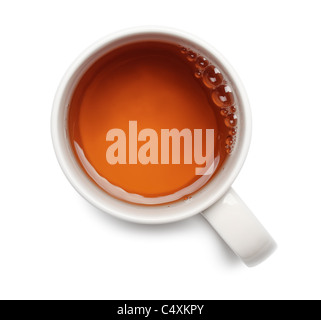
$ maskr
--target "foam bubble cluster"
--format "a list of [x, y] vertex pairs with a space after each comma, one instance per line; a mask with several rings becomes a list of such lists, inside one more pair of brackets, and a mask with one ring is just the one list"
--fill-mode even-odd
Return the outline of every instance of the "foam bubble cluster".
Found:
[[237, 110], [233, 92], [228, 82], [218, 68], [212, 64], [209, 60], [193, 51], [188, 48], [180, 47], [180, 52], [189, 62], [193, 64], [195, 78], [199, 79], [204, 86], [208, 89], [211, 99], [215, 107], [219, 108], [220, 110], [219, 114], [223, 117], [225, 126], [230, 129], [228, 135], [225, 140], [225, 150], [229, 155], [232, 151], [235, 145], [237, 130]]

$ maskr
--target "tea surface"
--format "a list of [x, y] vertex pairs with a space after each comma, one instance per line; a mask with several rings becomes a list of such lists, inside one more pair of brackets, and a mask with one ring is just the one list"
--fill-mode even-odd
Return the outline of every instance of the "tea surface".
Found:
[[[77, 85], [71, 100], [68, 118], [68, 129], [71, 146], [79, 163], [92, 180], [109, 194], [126, 201], [145, 204], [157, 204], [171, 202], [189, 196], [204, 186], [219, 171], [232, 149], [235, 141], [237, 119], [233, 95], [221, 73], [202, 56], [178, 45], [169, 43], [147, 41], [127, 45], [112, 51], [96, 62], [87, 70]], [[202, 154], [205, 154], [206, 146], [205, 133], [207, 129], [214, 129], [214, 171], [211, 175], [197, 176], [194, 171], [199, 166], [192, 157], [192, 163], [184, 163], [184, 138], [180, 139], [181, 164], [172, 163], [172, 143], [169, 144], [169, 164], [162, 164], [161, 129], [190, 130], [193, 135], [195, 129], [202, 129], [203, 134], [202, 145]], [[153, 129], [158, 135], [157, 155], [158, 163], [143, 164], [139, 160], [139, 151], [151, 138], [146, 137], [145, 141], [137, 141], [138, 137], [129, 132], [129, 124], [137, 123], [137, 136], [144, 128]], [[125, 148], [126, 154], [122, 153], [125, 163], [110, 164], [106, 158], [107, 150], [118, 140], [110, 141], [106, 138], [108, 131], [115, 128], [121, 129], [126, 135]], [[132, 164], [133, 150], [137, 152], [137, 164]], [[196, 141], [193, 137], [190, 149], [194, 150]], [[117, 158], [123, 150], [118, 149], [113, 156]], [[146, 151], [146, 157], [151, 156], [152, 149]], [[155, 161], [155, 147], [153, 153]]]

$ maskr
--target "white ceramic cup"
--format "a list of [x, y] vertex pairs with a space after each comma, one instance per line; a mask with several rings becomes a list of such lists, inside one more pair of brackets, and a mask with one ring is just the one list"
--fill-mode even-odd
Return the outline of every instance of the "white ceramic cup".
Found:
[[[184, 219], [201, 213], [236, 254], [249, 266], [254, 266], [266, 259], [276, 248], [276, 243], [243, 202], [231, 188], [233, 182], [242, 167], [248, 151], [251, 135], [251, 117], [249, 105], [243, 86], [235, 72], [221, 54], [208, 44], [193, 36], [180, 31], [164, 28], [142, 27], [122, 31], [108, 36], [94, 44], [80, 55], [67, 71], [61, 82], [56, 94], [53, 106], [51, 122], [52, 136], [55, 152], [61, 167], [69, 181], [80, 194], [96, 207], [119, 218], [133, 222], [148, 224], [157, 224], [168, 223]], [[169, 205], [146, 206], [133, 204], [116, 199], [105, 192], [92, 182], [78, 164], [70, 146], [68, 136], [67, 119], [69, 102], [75, 86], [86, 70], [98, 59], [119, 46], [142, 40], [157, 40], [171, 42], [191, 48], [203, 54], [222, 72], [232, 85], [238, 108], [238, 133], [235, 148], [224, 164], [224, 168], [204, 187], [194, 194], [190, 201], [179, 200]]]

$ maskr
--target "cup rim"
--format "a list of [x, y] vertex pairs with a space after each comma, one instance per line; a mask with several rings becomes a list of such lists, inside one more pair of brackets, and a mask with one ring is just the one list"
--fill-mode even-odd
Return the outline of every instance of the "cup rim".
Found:
[[[236, 178], [244, 163], [249, 149], [251, 137], [251, 112], [246, 92], [240, 79], [232, 67], [220, 53], [208, 43], [189, 33], [168, 27], [143, 26], [123, 30], [110, 34], [88, 47], [71, 65], [63, 77], [57, 90], [53, 105], [51, 119], [51, 132], [54, 149], [59, 163], [66, 177], [79, 194], [96, 207], [112, 215], [125, 220], [138, 223], [152, 224], [169, 223], [185, 219], [202, 212], [221, 198], [228, 190]], [[237, 155], [233, 155], [233, 163], [224, 175], [219, 187], [214, 188], [213, 183], [217, 178], [215, 177], [198, 191], [191, 201], [177, 201], [171, 204], [147, 206], [129, 203], [117, 199], [109, 195], [93, 183], [80, 168], [73, 157], [69, 154], [66, 146], [68, 138], [64, 125], [63, 113], [66, 107], [65, 98], [68, 86], [72, 85], [73, 77], [82, 67], [87, 59], [91, 57], [94, 53], [119, 39], [151, 34], [158, 34], [182, 39], [192, 43], [209, 53], [218, 60], [225, 71], [232, 80], [237, 91], [238, 103], [242, 108], [242, 133], [238, 140]], [[212, 189], [216, 191], [211, 193]]]

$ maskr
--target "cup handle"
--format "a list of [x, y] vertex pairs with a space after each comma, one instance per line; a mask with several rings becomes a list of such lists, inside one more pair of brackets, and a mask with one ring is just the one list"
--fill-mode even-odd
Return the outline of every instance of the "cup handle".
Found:
[[217, 202], [202, 213], [204, 217], [228, 245], [242, 260], [248, 267], [253, 267], [259, 264], [269, 257], [277, 248], [276, 242], [274, 240], [245, 204], [236, 193], [233, 189], [229, 189], [229, 191], [219, 200]]

